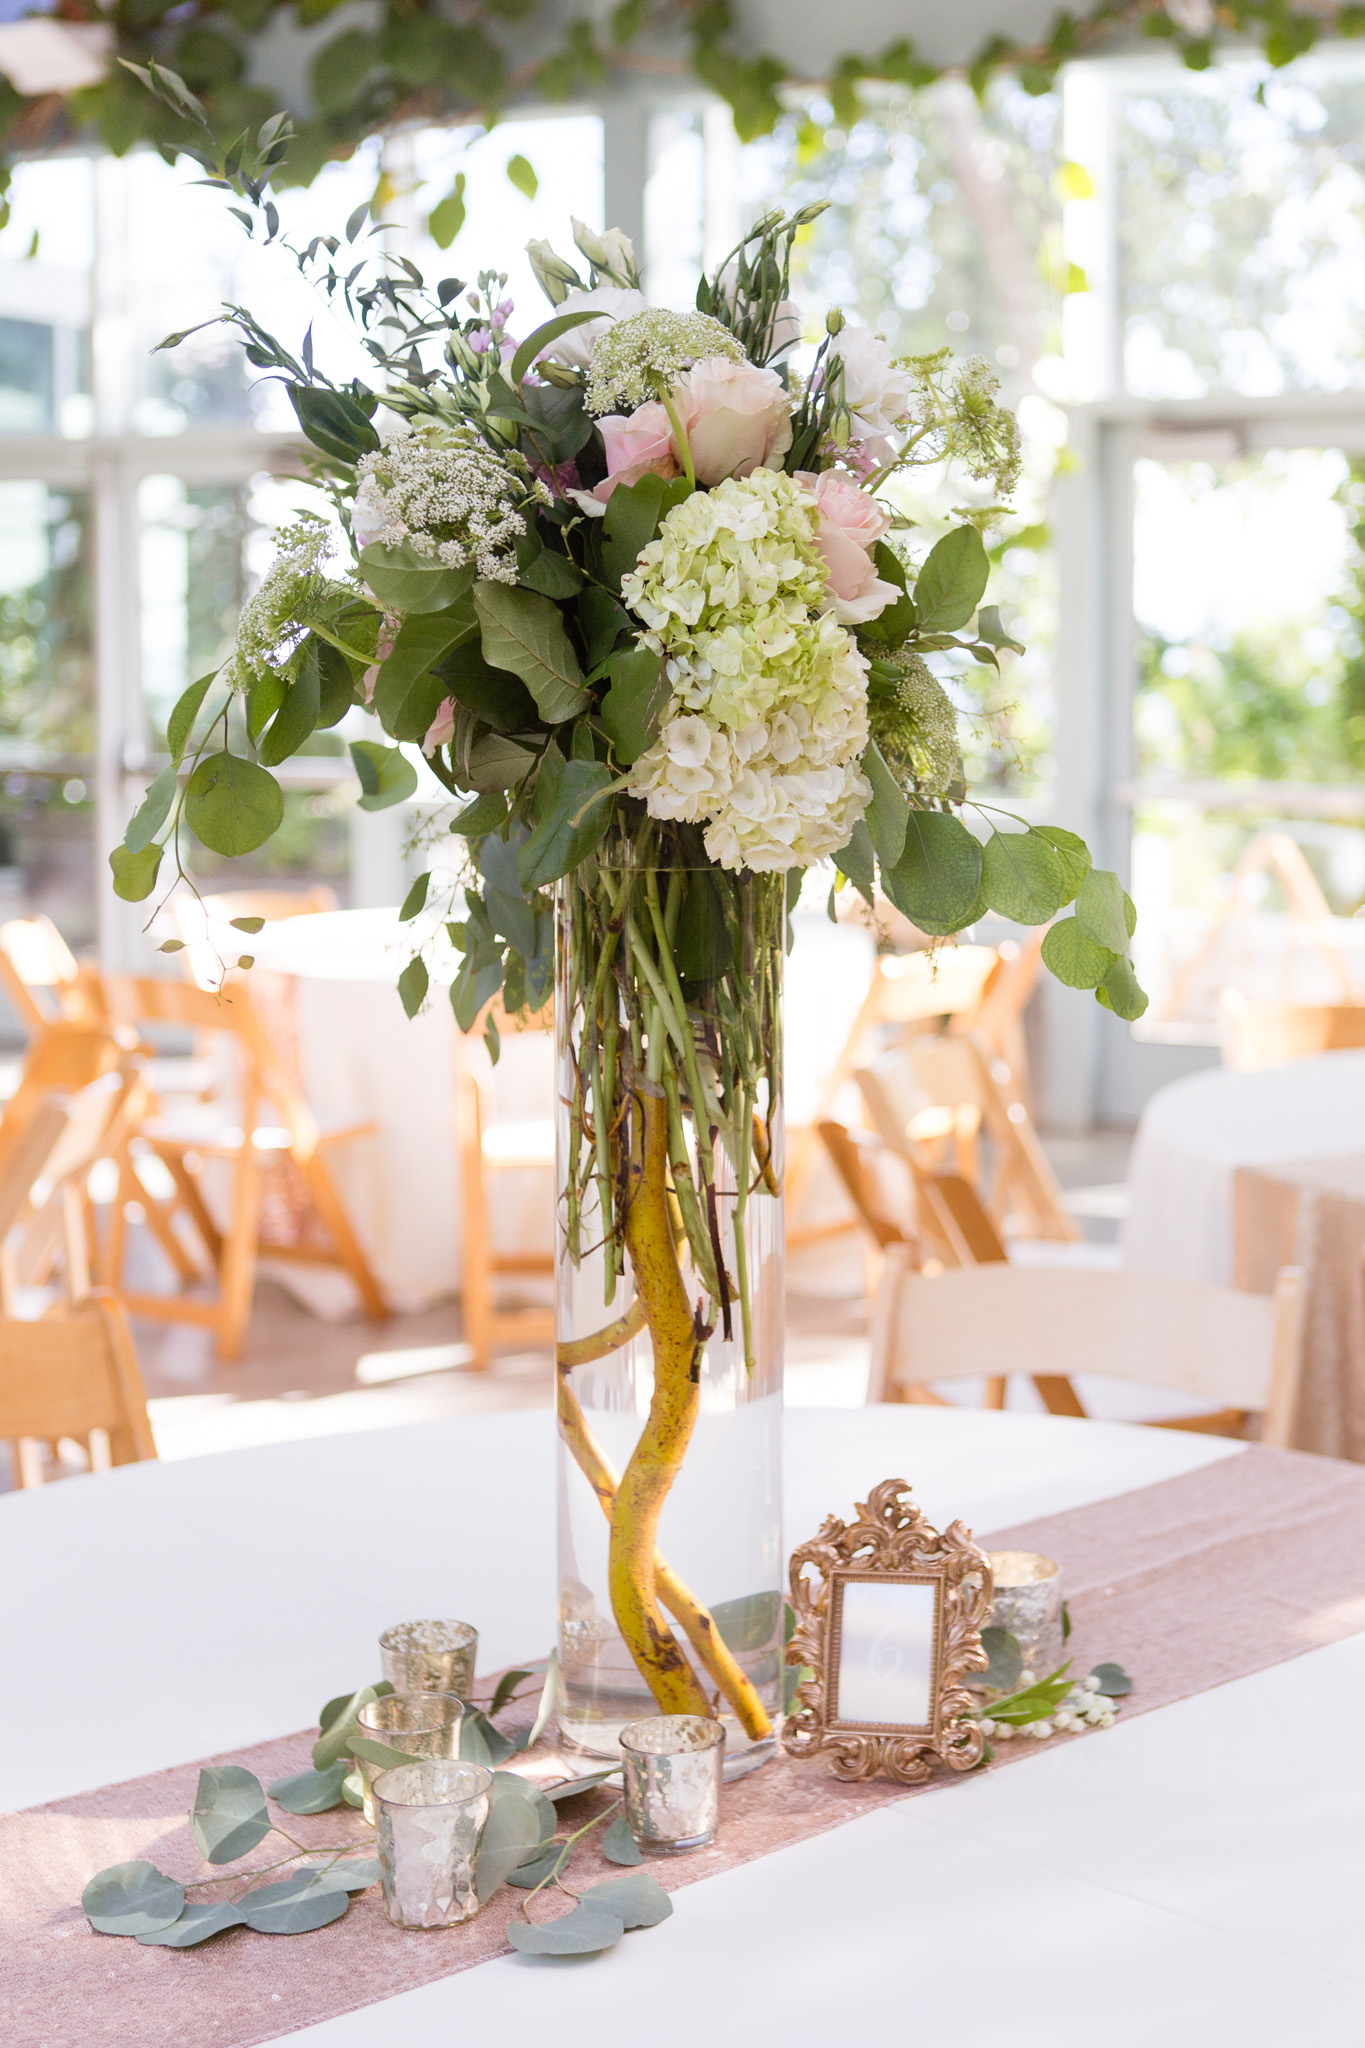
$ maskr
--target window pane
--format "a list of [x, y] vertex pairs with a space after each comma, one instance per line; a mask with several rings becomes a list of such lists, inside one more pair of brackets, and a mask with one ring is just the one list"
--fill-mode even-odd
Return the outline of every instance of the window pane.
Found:
[[69, 437], [87, 436], [93, 428], [90, 364], [90, 269], [92, 258], [92, 167], [88, 159], [70, 158], [20, 164], [14, 170], [11, 219], [0, 240], [0, 435], [59, 433]]
[[38, 482], [0, 482], [0, 769], [4, 796], [0, 808], [0, 909], [6, 917], [43, 912], [55, 920], [72, 946], [90, 943], [95, 932], [93, 792], [94, 695], [91, 637], [91, 526], [88, 499], [81, 493], [57, 491]]

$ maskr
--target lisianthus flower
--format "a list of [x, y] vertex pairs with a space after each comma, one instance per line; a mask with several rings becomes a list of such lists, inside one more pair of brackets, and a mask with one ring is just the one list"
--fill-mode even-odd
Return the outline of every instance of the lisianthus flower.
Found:
[[882, 462], [893, 459], [895, 449], [887, 437], [909, 418], [913, 388], [912, 373], [893, 364], [885, 339], [868, 328], [845, 325], [830, 342], [829, 359], [843, 364], [843, 389], [858, 436]]
[[630, 287], [600, 286], [592, 290], [575, 289], [568, 292], [556, 309], [556, 317], [586, 311], [600, 315], [562, 334], [539, 353], [567, 366], [588, 370], [594, 347], [616, 321], [627, 319], [649, 308], [643, 293]]
[[797, 471], [797, 480], [813, 491], [820, 517], [815, 541], [827, 565], [837, 620], [846, 625], [862, 624], [874, 618], [901, 595], [897, 587], [877, 576], [871, 550], [890, 527], [890, 515], [850, 477], [831, 468], [818, 474]]

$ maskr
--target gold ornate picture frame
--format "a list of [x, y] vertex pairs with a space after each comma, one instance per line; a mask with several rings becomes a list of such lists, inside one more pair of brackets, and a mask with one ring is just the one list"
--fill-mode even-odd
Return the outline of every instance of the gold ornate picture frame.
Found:
[[854, 1781], [882, 1773], [909, 1785], [924, 1781], [937, 1760], [958, 1772], [972, 1768], [983, 1758], [984, 1740], [964, 1678], [988, 1665], [979, 1634], [989, 1615], [993, 1591], [990, 1565], [960, 1521], [939, 1534], [913, 1503], [908, 1483], [893, 1478], [874, 1488], [849, 1523], [829, 1516], [818, 1537], [796, 1549], [790, 1561], [790, 1595], [796, 1625], [786, 1650], [787, 1661], [814, 1673], [797, 1687], [795, 1709], [782, 1728], [783, 1747], [795, 1758], [809, 1758], [827, 1750], [835, 1777]]

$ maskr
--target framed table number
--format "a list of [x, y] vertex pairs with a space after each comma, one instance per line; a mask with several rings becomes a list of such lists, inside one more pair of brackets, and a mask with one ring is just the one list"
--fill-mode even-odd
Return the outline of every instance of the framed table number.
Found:
[[923, 1781], [938, 1760], [954, 1770], [971, 1769], [982, 1757], [985, 1742], [963, 1679], [988, 1664], [978, 1633], [989, 1616], [992, 1594], [991, 1567], [959, 1521], [939, 1535], [914, 1505], [906, 1482], [888, 1479], [857, 1505], [852, 1523], [828, 1517], [818, 1537], [796, 1549], [790, 1561], [790, 1596], [796, 1624], [786, 1652], [788, 1663], [807, 1669], [781, 1736], [786, 1751], [797, 1758], [828, 1751], [835, 1776], [851, 1781], [883, 1773], [908, 1784]]

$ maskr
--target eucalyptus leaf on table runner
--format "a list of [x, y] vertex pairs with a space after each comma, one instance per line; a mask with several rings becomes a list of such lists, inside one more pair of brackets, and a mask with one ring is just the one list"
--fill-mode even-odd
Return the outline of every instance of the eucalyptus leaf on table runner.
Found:
[[[620, 1726], [651, 1709], [723, 1719], [730, 1753], [770, 1754], [782, 1687], [776, 1517], [783, 1191], [781, 976], [791, 913], [812, 867], [876, 903], [883, 898], [932, 938], [960, 933], [989, 911], [1032, 925], [1075, 905], [1047, 941], [1056, 972], [1126, 1018], [1145, 1007], [1128, 959], [1132, 905], [1074, 834], [1004, 815], [969, 794], [948, 683], [956, 660], [998, 669], [1014, 642], [988, 596], [987, 532], [1008, 521], [1020, 437], [986, 362], [937, 352], [894, 360], [882, 338], [832, 312], [797, 360], [801, 318], [789, 295], [793, 247], [820, 207], [756, 222], [680, 313], [648, 304], [628, 237], [573, 224], [579, 263], [530, 245], [550, 317], [527, 323], [496, 272], [433, 279], [381, 250], [360, 208], [342, 232], [294, 248], [264, 192], [288, 137], [279, 125], [225, 153], [204, 129], [196, 153], [255, 241], [278, 247], [356, 328], [374, 379], [335, 383], [238, 305], [219, 316], [293, 403], [331, 519], [309, 514], [287, 529], [220, 673], [195, 684], [171, 716], [170, 759], [114, 857], [115, 888], [132, 900], [152, 898], [161, 861], [187, 887], [184, 833], [231, 857], [267, 843], [282, 814], [276, 768], [352, 709], [372, 712], [384, 737], [350, 742], [363, 807], [378, 811], [425, 789], [454, 801], [428, 829], [442, 844], [402, 907], [413, 950], [397, 986], [410, 1016], [432, 998], [438, 941], [460, 955], [450, 997], [461, 1031], [527, 1021], [546, 1009], [558, 960], [558, 1405], [569, 1502], [561, 1586], [561, 1724], [588, 1752], [614, 1755]], [[707, 1526], [684, 1526], [674, 1480], [726, 1413], [746, 1445], [747, 1476], [706, 1501]], [[966, 501], [943, 530], [915, 527], [907, 479], [943, 469]], [[633, 1443], [613, 1433], [645, 1384], [647, 1413]], [[173, 81], [147, 74], [176, 113], [204, 125]], [[767, 1618], [762, 1637], [720, 1615], [738, 1602]], [[709, 1597], [696, 1582], [716, 1549], [729, 1554]], [[675, 1501], [668, 1557], [656, 1539], [668, 1499]]]

